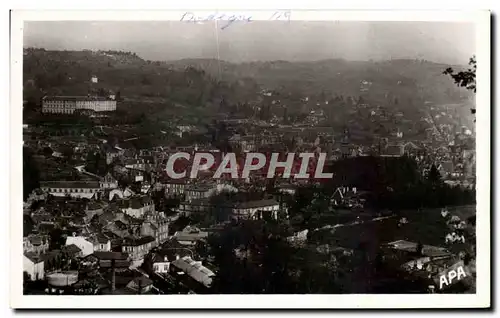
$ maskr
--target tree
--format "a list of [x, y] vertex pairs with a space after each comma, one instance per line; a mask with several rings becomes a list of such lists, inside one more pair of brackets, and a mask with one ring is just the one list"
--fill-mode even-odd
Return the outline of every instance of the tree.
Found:
[[436, 166], [433, 164], [427, 176], [427, 180], [430, 184], [435, 185], [439, 185], [441, 182], [441, 176]]
[[23, 200], [26, 200], [31, 192], [35, 189], [39, 187], [40, 175], [40, 171], [38, 166], [33, 156], [33, 151], [26, 147], [23, 147]]
[[[463, 71], [456, 72], [453, 68], [449, 67], [442, 73], [446, 75], [450, 75], [456, 84], [460, 87], [464, 87], [469, 90], [471, 90], [476, 94], [476, 71], [477, 67], [476, 62], [476, 57], [474, 56], [469, 59], [469, 66], [470, 66], [467, 70]], [[475, 115], [475, 108], [470, 110]]]
[[65, 244], [65, 238], [61, 229], [55, 228], [49, 232], [50, 244], [49, 250], [50, 249], [51, 250], [60, 249], [62, 245], [63, 247]]
[[30, 280], [31, 282], [31, 278], [28, 272], [27, 271], [23, 271], [23, 283], [25, 284], [29, 282]]

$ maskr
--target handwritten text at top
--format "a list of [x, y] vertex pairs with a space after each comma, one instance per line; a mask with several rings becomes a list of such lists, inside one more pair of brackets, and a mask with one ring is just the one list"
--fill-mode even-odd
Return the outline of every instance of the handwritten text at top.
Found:
[[[243, 14], [216, 13], [214, 13], [207, 15], [198, 15], [192, 12], [185, 12], [181, 17], [180, 21], [195, 23], [202, 23], [208, 21], [224, 21], [221, 26], [222, 31], [231, 25], [236, 21], [248, 23], [253, 21], [252, 16]], [[291, 13], [290, 11], [276, 11], [269, 16], [268, 20], [286, 21], [290, 21]]]

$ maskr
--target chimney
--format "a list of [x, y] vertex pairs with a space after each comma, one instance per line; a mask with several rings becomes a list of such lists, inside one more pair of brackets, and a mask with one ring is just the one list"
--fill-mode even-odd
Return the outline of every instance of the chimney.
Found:
[[138, 294], [141, 294], [142, 290], [142, 276], [138, 278]]
[[114, 293], [116, 289], [116, 280], [115, 273], [116, 275], [115, 268], [115, 259], [112, 259], [111, 262], [112, 275], [111, 282], [111, 289], [112, 293]]

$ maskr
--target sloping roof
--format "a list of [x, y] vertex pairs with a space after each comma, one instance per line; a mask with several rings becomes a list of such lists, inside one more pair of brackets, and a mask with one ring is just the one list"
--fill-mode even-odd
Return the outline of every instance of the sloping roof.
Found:
[[117, 220], [115, 221], [114, 222], [114, 223], [118, 229], [122, 230], [127, 229], [127, 225], [123, 222], [121, 220]]
[[216, 274], [198, 262], [196, 262], [189, 257], [184, 257], [179, 259], [172, 262], [171, 264], [184, 272], [192, 278], [200, 283], [209, 288], [212, 282], [212, 279]]
[[135, 196], [128, 199], [124, 199], [120, 201], [119, 200], [119, 204], [120, 208], [126, 208], [139, 209], [152, 203], [152, 200], [150, 196], [146, 195], [142, 196]]
[[151, 236], [143, 236], [145, 237], [135, 238], [125, 238], [123, 244], [123, 245], [128, 246], [138, 246], [147, 244], [151, 242], [155, 241], [155, 238]]
[[[115, 260], [115, 268], [128, 268], [130, 265], [130, 261], [126, 259], [124, 260], [118, 259], [120, 260]], [[108, 260], [107, 259], [103, 260], [99, 260], [99, 266], [102, 268], [111, 268], [112, 266], [112, 260]]]
[[96, 188], [100, 188], [99, 183], [98, 181], [41, 181], [40, 183], [40, 187], [43, 188], [92, 188], [92, 189]]
[[42, 237], [38, 236], [39, 235], [36, 235], [29, 237], [29, 240], [32, 245], [40, 245], [46, 240], [42, 240]]
[[128, 254], [127, 253], [117, 252], [109, 252], [101, 251], [97, 251], [92, 254], [92, 255], [101, 260], [109, 260], [113, 259], [118, 260], [125, 260], [128, 258]]
[[71, 255], [74, 255], [81, 252], [81, 249], [77, 246], [75, 244], [71, 244], [62, 247], [62, 251]]
[[27, 252], [23, 254], [26, 257], [31, 261], [36, 264], [44, 261], [42, 257], [33, 252]]
[[388, 145], [384, 151], [383, 150], [383, 155], [392, 156], [402, 156], [404, 152], [404, 148], [400, 145]]
[[101, 244], [107, 244], [109, 240], [109, 238], [103, 234], [102, 233], [98, 233], [96, 237], [96, 241]]
[[147, 277], [143, 276], [140, 276], [135, 278], [126, 286], [134, 290], [138, 290], [139, 286], [141, 286], [141, 289], [153, 284], [153, 281]]
[[105, 211], [105, 212], [99, 215], [98, 218], [99, 223], [103, 225], [107, 224], [109, 222], [113, 221], [115, 216], [114, 215], [111, 211]]
[[160, 249], [166, 249], [185, 248], [183, 245], [178, 242], [178, 240], [172, 237], [163, 242], [162, 245], [161, 244]]
[[279, 205], [279, 204], [276, 200], [272, 199], [267, 199], [263, 200], [259, 200], [249, 201], [241, 203], [236, 207], [239, 209], [260, 208], [271, 206]]
[[409, 142], [404, 145], [405, 149], [407, 147], [414, 149], [420, 149], [420, 147], [419, 147], [412, 142], [411, 141]]
[[99, 96], [46, 96], [42, 98], [44, 99], [42, 100], [53, 101], [73, 101], [71, 102], [80, 101], [102, 101], [111, 100], [110, 98]]
[[181, 258], [187, 256], [192, 256], [193, 254], [189, 249], [185, 248], [164, 248], [166, 249], [161, 249], [152, 254], [152, 262], [154, 263], [159, 262], [161, 263], [165, 261], [166, 257], [170, 262], [174, 261], [179, 257]]
[[96, 210], [103, 209], [103, 205], [96, 201], [91, 201], [87, 206], [86, 210], [91, 211]]

